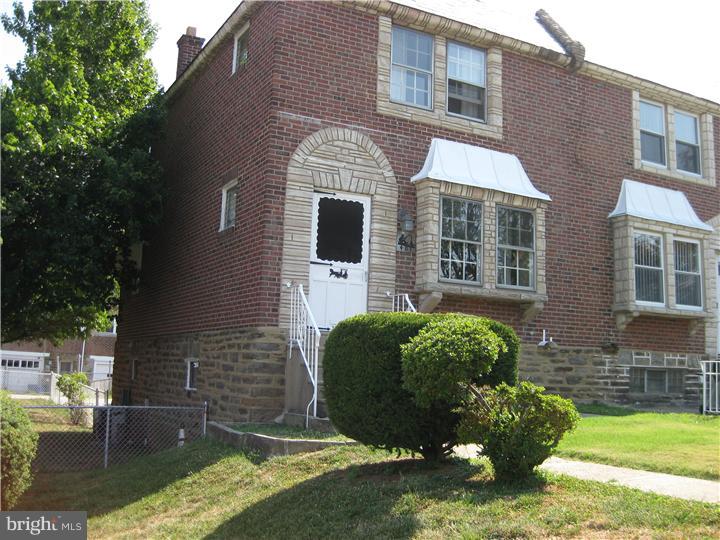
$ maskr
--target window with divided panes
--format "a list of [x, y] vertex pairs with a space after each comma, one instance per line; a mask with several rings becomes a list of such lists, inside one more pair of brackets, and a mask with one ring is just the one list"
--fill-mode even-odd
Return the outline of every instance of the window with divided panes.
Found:
[[432, 105], [433, 49], [433, 39], [430, 35], [404, 28], [395, 26], [392, 30], [391, 100], [400, 102], [429, 109]]
[[447, 105], [449, 113], [484, 121], [486, 106], [486, 55], [484, 50], [448, 41], [447, 50], [447, 66], [448, 70], [447, 89], [448, 100]]
[[497, 207], [497, 285], [507, 287], [530, 288], [534, 287], [534, 273], [535, 233], [534, 214], [528, 211], [502, 207]]
[[675, 277], [676, 304], [681, 306], [702, 307], [702, 283], [700, 259], [700, 247], [698, 243], [694, 242], [675, 240], [674, 245]]
[[634, 240], [635, 297], [637, 301], [653, 303], [664, 303], [664, 290], [662, 240], [660, 236], [644, 233], [635, 233]]
[[482, 203], [444, 197], [441, 200], [441, 235], [440, 258], [440, 278], [477, 283], [481, 283], [482, 237]]

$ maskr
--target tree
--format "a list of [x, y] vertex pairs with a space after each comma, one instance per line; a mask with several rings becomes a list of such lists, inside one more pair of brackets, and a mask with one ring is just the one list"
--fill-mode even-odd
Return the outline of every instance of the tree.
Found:
[[2, 341], [46, 338], [55, 342], [85, 334], [107, 324], [107, 313], [117, 305], [120, 284], [132, 282], [137, 272], [130, 255], [132, 245], [144, 239], [161, 214], [161, 167], [149, 152], [160, 136], [163, 116], [155, 71], [147, 55], [156, 36], [143, 0], [114, 0], [106, 2], [64, 1], [36, 1], [26, 16], [21, 4], [15, 3], [13, 16], [1, 18], [5, 30], [22, 38], [26, 47], [24, 60], [8, 71], [10, 85], [2, 89], [2, 154], [3, 174]]

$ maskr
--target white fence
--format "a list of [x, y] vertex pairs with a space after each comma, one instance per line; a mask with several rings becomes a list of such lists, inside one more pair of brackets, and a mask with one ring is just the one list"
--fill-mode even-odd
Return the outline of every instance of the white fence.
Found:
[[11, 368], [0, 368], [0, 390], [5, 390], [11, 393], [20, 394], [36, 394], [40, 396], [50, 394], [52, 373], [46, 373], [38, 370], [34, 370]]
[[720, 414], [720, 360], [715, 360], [711, 361], [701, 361], [702, 375], [702, 390], [703, 394], [702, 401], [702, 410], [703, 414]]
[[[57, 387], [58, 374], [24, 369], [6, 368], [0, 368], [0, 390], [5, 390], [13, 394], [18, 394], [31, 397], [46, 398], [57, 404], [67, 404], [67, 398], [61, 393]], [[83, 392], [82, 405], [108, 405], [110, 400], [111, 379], [95, 381], [92, 386], [81, 385]]]

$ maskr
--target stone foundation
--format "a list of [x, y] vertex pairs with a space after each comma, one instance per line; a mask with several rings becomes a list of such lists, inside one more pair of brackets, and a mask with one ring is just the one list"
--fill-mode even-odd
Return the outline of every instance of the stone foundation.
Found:
[[[695, 410], [699, 407], [701, 396], [700, 368], [699, 361], [705, 358], [700, 355], [658, 352], [621, 350], [616, 352], [605, 352], [599, 349], [585, 348], [562, 348], [546, 349], [531, 345], [522, 344], [519, 362], [519, 378], [543, 386], [550, 392], [556, 393], [580, 402], [599, 402], [611, 404], [636, 405], [655, 408], [662, 407], [674, 407]], [[681, 382], [677, 391], [653, 393], [638, 391], [631, 387], [631, 372], [632, 368], [672, 371]]]
[[[210, 419], [228, 422], [270, 422], [284, 412], [285, 368], [287, 353], [287, 338], [284, 331], [276, 327], [260, 327], [195, 333], [136, 340], [118, 339], [113, 378], [113, 403], [118, 404], [129, 401], [133, 404], [142, 404], [147, 400], [150, 404], [185, 405], [199, 405], [208, 402]], [[199, 361], [194, 391], [186, 391], [187, 358]], [[132, 364], [134, 360], [135, 377], [132, 381]]]

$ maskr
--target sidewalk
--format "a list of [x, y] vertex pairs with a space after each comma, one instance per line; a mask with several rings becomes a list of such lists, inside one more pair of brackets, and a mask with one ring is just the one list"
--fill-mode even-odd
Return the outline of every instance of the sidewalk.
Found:
[[[626, 468], [586, 462], [576, 461], [555, 457], [551, 457], [542, 464], [539, 468], [554, 473], [563, 474], [577, 478], [615, 484], [657, 494], [690, 500], [715, 503], [720, 503], [720, 482]], [[474, 445], [468, 445], [455, 448], [456, 455], [467, 458], [476, 456], [478, 447]]]

